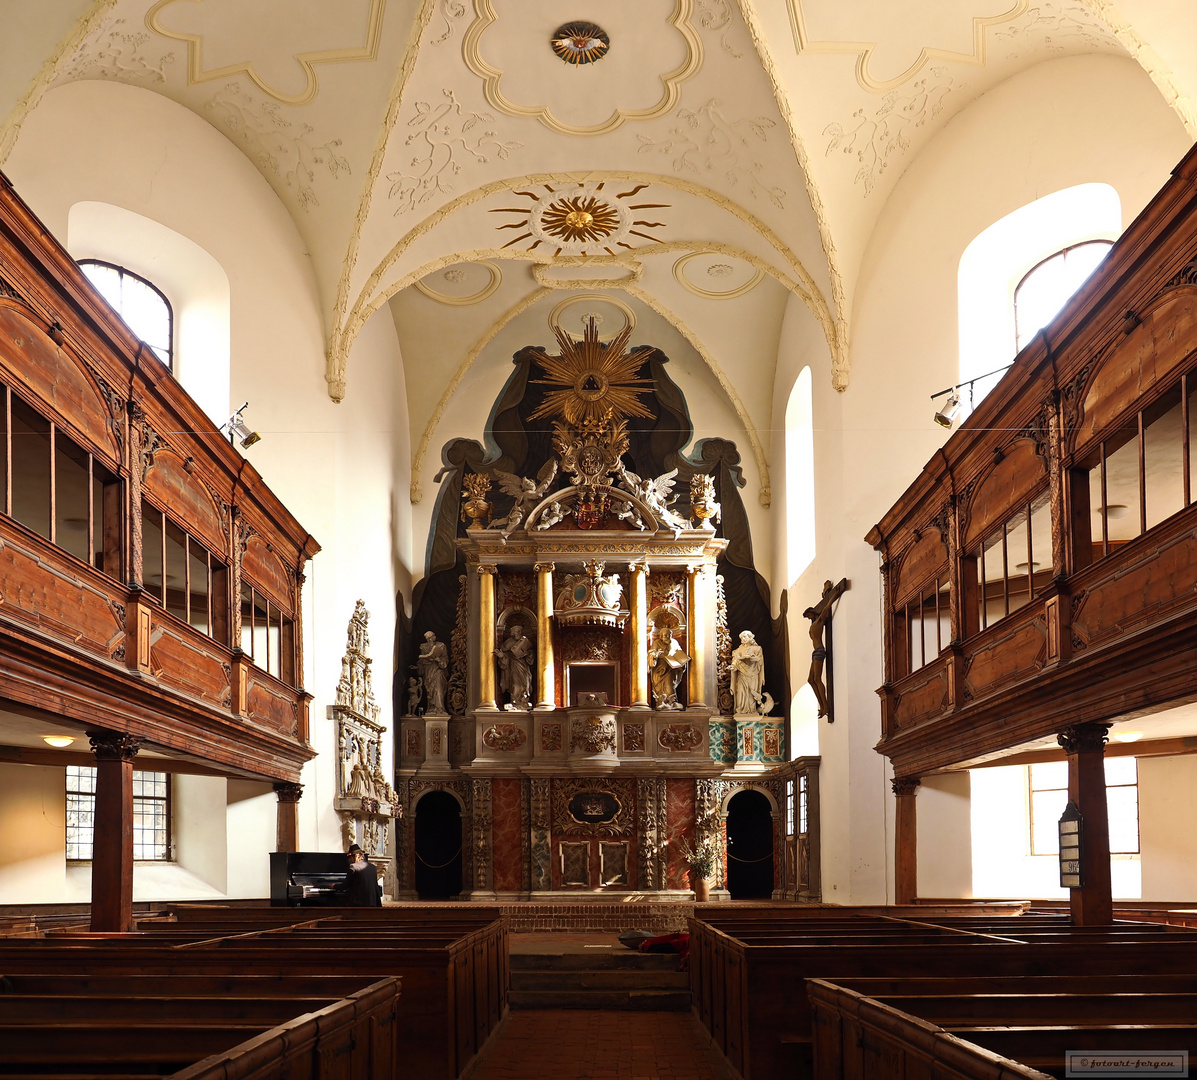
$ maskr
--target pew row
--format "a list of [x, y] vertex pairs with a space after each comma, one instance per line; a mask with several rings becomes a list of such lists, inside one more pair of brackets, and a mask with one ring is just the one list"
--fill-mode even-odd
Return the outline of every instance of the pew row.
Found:
[[266, 998], [188, 997], [109, 994], [69, 998], [8, 992], [0, 994], [0, 1076], [63, 1080], [80, 1077], [185, 1077], [189, 1080], [281, 1080], [285, 1078], [316, 1077], [341, 1080], [400, 1080], [409, 1076], [400, 1049], [397, 1024], [401, 979], [381, 979], [334, 1002], [300, 997]]
[[[388, 977], [403, 977], [404, 999], [395, 1024], [407, 1075], [434, 1080], [455, 1080], [470, 1064], [505, 1014], [509, 977], [506, 921], [499, 919], [484, 924], [475, 918], [421, 920], [329, 915], [313, 920], [310, 912], [292, 912], [291, 922], [245, 917], [233, 909], [226, 916], [160, 924], [133, 935], [71, 934], [40, 941], [21, 939], [0, 941], [0, 1022], [3, 1026], [3, 997], [13, 997], [10, 1011], [35, 1009], [14, 999], [44, 993], [49, 1004], [65, 978], [74, 981], [73, 995], [116, 998], [164, 992], [191, 997], [222, 994], [243, 999], [293, 997], [327, 992], [335, 979], [335, 991], [343, 996]], [[196, 1032], [187, 1064], [260, 1035], [264, 1023], [229, 1040], [236, 1008], [249, 1009], [232, 1004], [221, 1023], [226, 1034]], [[108, 1010], [119, 1019], [119, 1005], [84, 1002], [74, 1006], [82, 1024], [87, 1010]], [[312, 1002], [298, 1001], [286, 1014], [287, 1020], [307, 1011]], [[197, 1012], [217, 1010], [215, 1006], [203, 1006]]]
[[1110, 992], [1095, 991], [1092, 979], [1077, 980], [1074, 990], [1047, 989], [1037, 977], [1022, 979], [1020, 992], [998, 993], [988, 979], [960, 978], [933, 990], [926, 982], [947, 980], [908, 980], [897, 993], [874, 996], [825, 980], [811, 980], [807, 989], [812, 1008], [814, 1073], [818, 1080], [857, 1080], [922, 1074], [929, 1032], [935, 1045], [947, 1035], [955, 1047], [967, 1049], [973, 1063], [950, 1075], [965, 1080], [982, 1080], [991, 1075], [985, 1063], [993, 1056], [1015, 1060], [1023, 1067], [1055, 1077], [1067, 1075], [1066, 1051], [1138, 1054], [1147, 1051], [1182, 1051], [1197, 1057], [1197, 994], [1160, 988], [1158, 978], [1123, 976]]
[[[1014, 977], [1057, 972], [1076, 975], [1161, 974], [1197, 974], [1197, 935], [1183, 928], [1125, 923], [1106, 928], [1072, 928], [1059, 916], [983, 919], [926, 919], [916, 922], [876, 915], [809, 920], [788, 915], [767, 928], [757, 920], [742, 920], [734, 935], [697, 918], [690, 923], [690, 977], [694, 1010], [730, 1066], [745, 1080], [771, 1080], [813, 1074], [811, 1011], [805, 985], [806, 979], [824, 979], [837, 983], [872, 976], [899, 979], [916, 975], [950, 978], [981, 973]], [[734, 917], [718, 917], [725, 926], [736, 921]]]

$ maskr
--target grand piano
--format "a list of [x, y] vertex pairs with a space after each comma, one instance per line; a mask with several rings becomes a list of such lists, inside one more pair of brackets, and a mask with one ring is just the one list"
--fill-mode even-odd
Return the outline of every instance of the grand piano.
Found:
[[272, 906], [344, 906], [345, 894], [340, 888], [348, 872], [348, 858], [343, 852], [271, 852], [270, 857], [270, 897]]

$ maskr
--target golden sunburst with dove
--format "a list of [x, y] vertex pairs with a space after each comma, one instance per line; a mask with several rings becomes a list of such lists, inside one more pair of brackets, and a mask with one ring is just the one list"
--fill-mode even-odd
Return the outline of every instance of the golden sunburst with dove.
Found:
[[542, 404], [531, 414], [530, 419], [557, 416], [574, 428], [589, 429], [600, 427], [613, 417], [633, 417], [652, 418], [654, 414], [638, 397], [651, 391], [653, 380], [637, 377], [636, 373], [652, 350], [648, 345], [626, 350], [632, 327], [627, 327], [605, 346], [600, 342], [596, 321], [587, 319], [582, 340], [575, 339], [558, 327], [553, 328], [560, 350], [560, 355], [550, 356], [542, 350], [535, 350], [533, 356], [548, 377], [530, 382], [557, 388], [546, 392]]

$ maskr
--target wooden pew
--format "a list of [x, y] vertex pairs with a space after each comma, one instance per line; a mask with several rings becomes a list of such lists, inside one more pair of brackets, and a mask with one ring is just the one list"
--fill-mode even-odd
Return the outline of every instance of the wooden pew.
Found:
[[[921, 1060], [911, 1046], [926, 1041], [912, 1036], [934, 1028], [936, 1040], [944, 1035], [1055, 1076], [1065, 1075], [1065, 1051], [1122, 1052], [1184, 1050], [1197, 1056], [1197, 994], [1160, 991], [1144, 978], [1131, 991], [1124, 983], [1120, 992], [1102, 993], [1087, 989], [1070, 992], [1046, 991], [1038, 978], [1021, 979], [1021, 992], [995, 994], [985, 979], [944, 980], [946, 993], [929, 993], [925, 980], [912, 980], [897, 993], [876, 998], [825, 980], [813, 980], [807, 987], [813, 1015], [814, 1072], [818, 1080], [850, 1080], [878, 1075], [907, 1076], [906, 1070], [917, 1070]], [[962, 1074], [976, 1080], [989, 1074], [982, 1070]]]
[[[281, 980], [308, 977], [311, 972], [360, 980], [357, 985], [392, 974], [404, 976], [405, 1004], [398, 1017], [405, 1058], [415, 1076], [454, 1080], [473, 1060], [505, 1014], [508, 982], [508, 945], [505, 919], [478, 927], [476, 919], [437, 919], [429, 927], [416, 921], [392, 922], [370, 918], [333, 919], [312, 925], [273, 925], [278, 920], [242, 919], [237, 912], [217, 926], [209, 919], [192, 927], [171, 926], [135, 935], [73, 935], [51, 942], [17, 941], [0, 943], [0, 973], [9, 973], [11, 983], [47, 972], [77, 972], [81, 978], [131, 976], [230, 978], [231, 972], [249, 971]], [[464, 932], [457, 922], [474, 928]]]
[[[347, 1080], [397, 1080], [407, 1075], [397, 1039], [400, 980], [389, 977], [332, 1002], [308, 999], [138, 997], [97, 995], [82, 999], [0, 994], [0, 1076], [36, 1076], [45, 1080], [81, 1075], [247, 1077], [319, 1076]], [[269, 1061], [268, 1071], [228, 1071], [228, 1062], [239, 1062], [239, 1069]], [[257, 1058], [245, 1048], [268, 1046], [270, 1056]]]
[[928, 924], [913, 925], [888, 917], [860, 916], [865, 933], [836, 932], [841, 944], [826, 944], [821, 919], [805, 923], [796, 915], [783, 933], [771, 933], [758, 926], [743, 931], [743, 941], [696, 918], [690, 921], [690, 970], [694, 1009], [728, 1062], [745, 1080], [761, 1080], [811, 1074], [811, 1017], [805, 979], [848, 980], [870, 976], [957, 976], [984, 971], [996, 975], [1033, 975], [1051, 971], [1076, 974], [1160, 973], [1187, 974], [1197, 972], [1197, 935], [1172, 928], [1128, 924], [1071, 934], [1058, 918], [1035, 919], [1021, 926], [1021, 919], [1002, 920], [1001, 935], [945, 924], [943, 936], [928, 938]]

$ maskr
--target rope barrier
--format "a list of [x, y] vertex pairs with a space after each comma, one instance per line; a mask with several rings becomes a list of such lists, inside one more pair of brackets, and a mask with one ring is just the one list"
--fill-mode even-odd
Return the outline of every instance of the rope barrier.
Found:
[[415, 854], [418, 861], [430, 869], [441, 869], [450, 865], [458, 859], [462, 851], [462, 846], [461, 845], [450, 859], [444, 863], [435, 865], [429, 863], [420, 855], [418, 851]]
[[742, 859], [732, 855], [729, 850], [728, 855], [728, 859], [741, 863], [749, 864], [756, 863], [760, 863], [773, 858], [773, 853], [771, 852], [758, 859]]

